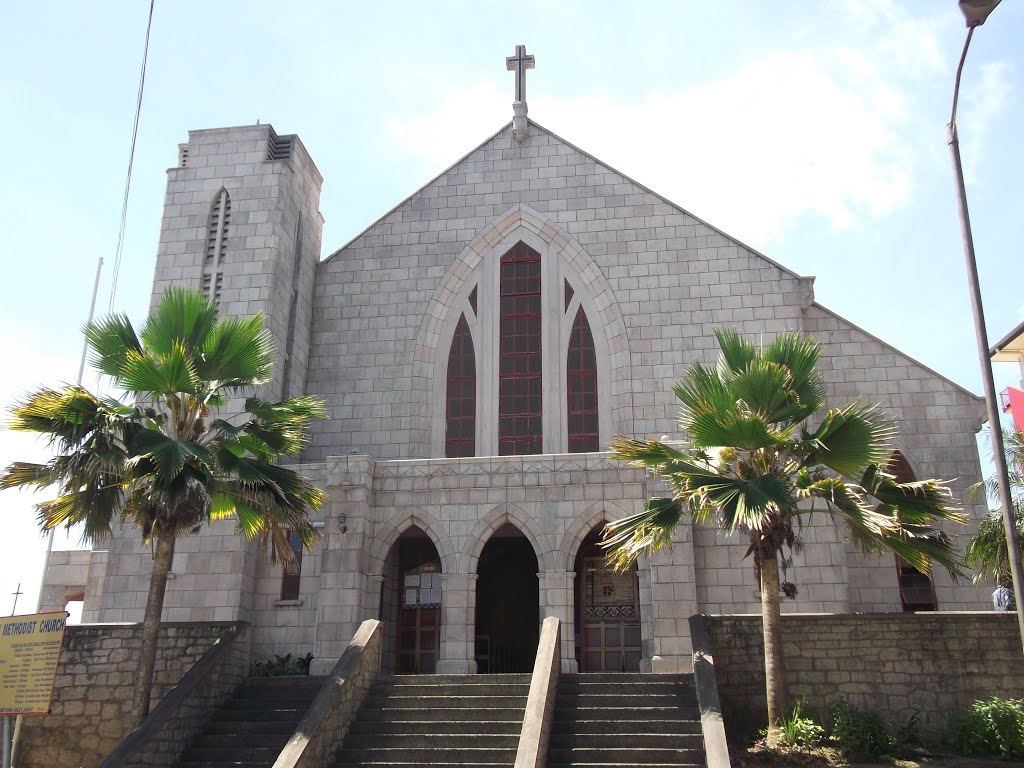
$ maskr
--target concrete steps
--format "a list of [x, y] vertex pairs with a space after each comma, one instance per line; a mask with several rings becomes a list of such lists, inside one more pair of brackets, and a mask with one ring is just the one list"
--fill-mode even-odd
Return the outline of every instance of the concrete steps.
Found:
[[463, 768], [470, 766], [513, 766], [531, 677], [523, 675], [432, 675], [396, 676], [382, 680], [372, 689], [349, 732], [335, 762], [336, 768], [361, 768], [375, 766], [394, 768], [425, 768], [429, 766], [447, 766]]
[[548, 755], [548, 768], [571, 768], [587, 766], [606, 768], [635, 768], [639, 766], [703, 766], [705, 760], [701, 728], [692, 675], [669, 675], [600, 673], [596, 674], [564, 674], [560, 678]]
[[214, 713], [203, 732], [183, 755], [177, 765], [181, 768], [269, 768], [275, 761], [318, 692], [325, 678], [316, 677], [278, 677], [274, 678], [249, 678], [237, 689], [232, 698], [221, 709]]

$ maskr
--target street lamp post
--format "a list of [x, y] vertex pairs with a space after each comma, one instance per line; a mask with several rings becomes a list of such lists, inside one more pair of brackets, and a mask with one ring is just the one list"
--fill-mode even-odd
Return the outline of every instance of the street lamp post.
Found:
[[978, 349], [983, 379], [988, 421], [990, 428], [998, 488], [1008, 546], [1008, 552], [1022, 645], [1024, 649], [1024, 602], [1022, 596], [1024, 581], [1017, 530], [1015, 522], [1000, 421], [998, 402], [994, 382], [970, 220], [956, 124], [956, 114], [961, 76], [969, 45], [975, 28], [982, 25], [1000, 0], [959, 0], [959, 5], [965, 17], [968, 30], [962, 54], [957, 68], [950, 123], [948, 127], [948, 142], [951, 149], [958, 193], [958, 205]]

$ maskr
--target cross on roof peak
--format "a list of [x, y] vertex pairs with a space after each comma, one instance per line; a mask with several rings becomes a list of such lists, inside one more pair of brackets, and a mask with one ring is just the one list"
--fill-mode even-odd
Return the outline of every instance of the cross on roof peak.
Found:
[[515, 71], [516, 75], [515, 92], [515, 102], [526, 102], [526, 70], [535, 68], [535, 57], [532, 55], [526, 55], [526, 45], [517, 45], [515, 55], [506, 58], [506, 68], [510, 71]]

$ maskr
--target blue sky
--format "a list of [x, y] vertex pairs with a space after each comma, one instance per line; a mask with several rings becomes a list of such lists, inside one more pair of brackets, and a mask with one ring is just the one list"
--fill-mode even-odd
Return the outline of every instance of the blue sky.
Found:
[[[139, 320], [147, 310], [166, 176], [189, 129], [272, 121], [279, 133], [299, 133], [324, 176], [325, 256], [511, 119], [513, 79], [503, 62], [519, 42], [538, 58], [527, 89], [531, 118], [801, 275], [815, 275], [818, 301], [976, 393], [981, 389], [945, 131], [956, 64], [965, 32], [955, 0], [790, 2], [499, 2], [369, 3], [157, 0], [123, 260], [114, 307]], [[0, 257], [5, 271], [0, 326], [8, 363], [0, 372], [0, 399], [5, 405], [35, 386], [74, 380], [97, 258], [105, 257], [98, 308], [106, 313], [148, 2], [8, 3], [0, 36], [0, 91], [6, 117]], [[975, 35], [964, 76], [959, 125], [990, 337], [995, 341], [1024, 317], [1020, 264], [1024, 205], [1023, 4], [1006, 1]], [[0, 493], [0, 612], [10, 611], [10, 593], [22, 582], [21, 612], [33, 607], [44, 545], [36, 529], [29, 495]], [[41, 456], [41, 447], [21, 436], [0, 431], [0, 463]], [[1016, 366], [998, 365], [998, 388], [1019, 382]]]

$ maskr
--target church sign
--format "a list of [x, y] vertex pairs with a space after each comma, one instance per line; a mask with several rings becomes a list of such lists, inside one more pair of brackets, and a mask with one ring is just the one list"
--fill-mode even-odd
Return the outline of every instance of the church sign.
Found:
[[68, 613], [63, 612], [8, 617], [0, 619], [0, 715], [36, 715], [49, 713], [54, 679]]

